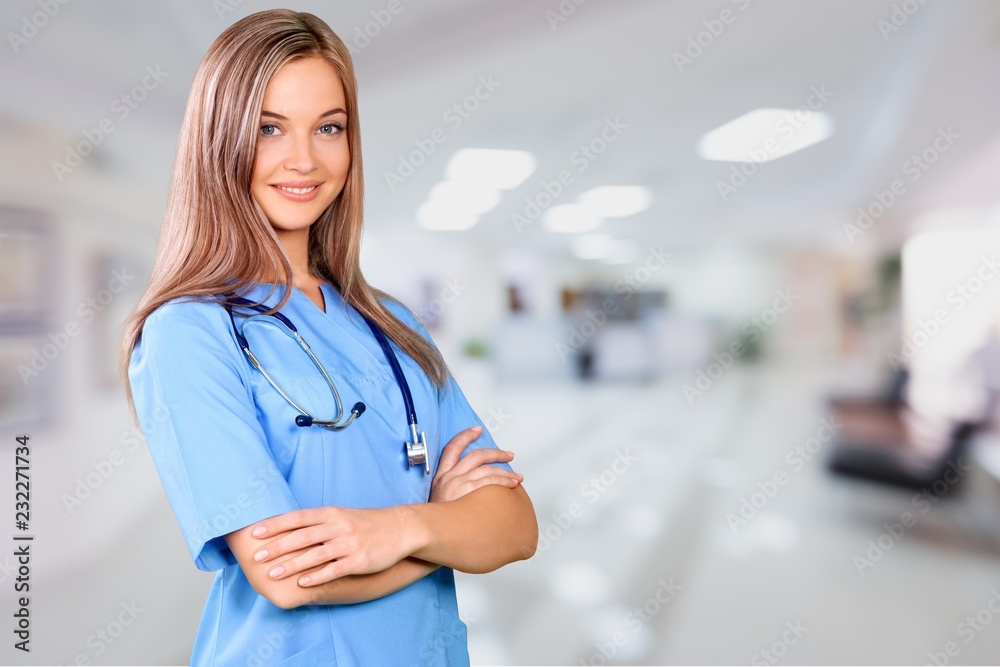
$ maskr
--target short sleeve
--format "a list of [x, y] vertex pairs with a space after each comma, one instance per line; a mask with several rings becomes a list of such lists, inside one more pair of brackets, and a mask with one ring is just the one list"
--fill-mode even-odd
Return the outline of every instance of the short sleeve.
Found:
[[[453, 376], [449, 372], [446, 385], [438, 394], [440, 431], [442, 440], [442, 448], [453, 437], [461, 431], [477, 424], [483, 428], [480, 436], [467, 447], [463, 455], [474, 449], [498, 447], [486, 425], [472, 407]], [[399, 317], [413, 329], [419, 333], [437, 349], [432, 337], [422, 323], [406, 308], [387, 300], [386, 305]], [[513, 472], [509, 464], [500, 462], [490, 464]]]
[[222, 536], [263, 519], [298, 509], [299, 505], [274, 460], [257, 417], [246, 368], [250, 367], [237, 346], [226, 310], [215, 303], [172, 301], [158, 308], [146, 319], [141, 337], [130, 358], [129, 375], [135, 405], [150, 454], [196, 567], [209, 572], [238, 563]]

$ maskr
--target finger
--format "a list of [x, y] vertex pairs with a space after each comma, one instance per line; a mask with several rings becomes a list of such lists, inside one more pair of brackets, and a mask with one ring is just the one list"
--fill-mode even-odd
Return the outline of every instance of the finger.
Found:
[[480, 479], [485, 477], [498, 475], [515, 479], [523, 479], [523, 475], [488, 463], [486, 463], [462, 474], [450, 477], [446, 482], [449, 485], [463, 484], [463, 483]]
[[270, 518], [258, 523], [251, 532], [254, 537], [261, 538], [321, 523], [324, 517], [323, 508], [310, 508], [290, 512]]
[[[305, 574], [309, 574], [310, 575], [319, 570], [332, 561], [325, 561], [311, 568], [302, 571], [296, 574], [291, 574], [290, 572], [287, 576], [279, 577], [283, 579], [289, 577], [300, 577]], [[282, 561], [281, 565], [284, 565], [286, 563]]]
[[523, 479], [523, 475], [491, 465], [485, 464], [455, 479], [456, 482], [462, 482], [475, 481], [487, 477], [503, 477], [519, 481]]
[[324, 584], [351, 573], [350, 568], [349, 558], [344, 558], [328, 563], [327, 565], [313, 572], [310, 572], [300, 577], [297, 582], [301, 587], [310, 587]]
[[438, 465], [437, 474], [444, 473], [450, 471], [459, 460], [462, 451], [473, 441], [480, 436], [482, 431], [480, 426], [477, 425], [460, 432], [452, 438], [442, 451]]
[[501, 462], [506, 463], [510, 461], [514, 458], [513, 452], [492, 447], [473, 450], [460, 459], [450, 471], [451, 475], [463, 475], [483, 465], [496, 462]]
[[316, 568], [346, 555], [345, 550], [342, 546], [335, 543], [319, 545], [298, 554], [291, 558], [277, 563], [267, 572], [272, 579], [279, 580], [303, 573], [312, 568]]
[[325, 543], [334, 537], [336, 533], [329, 525], [313, 525], [293, 531], [264, 545], [254, 553], [254, 560], [258, 562], [265, 562], [286, 554]]
[[491, 485], [497, 485], [504, 486], [508, 488], [515, 488], [522, 480], [514, 480], [509, 477], [498, 475], [492, 475], [466, 482], [468, 488], [463, 495], [479, 488]]

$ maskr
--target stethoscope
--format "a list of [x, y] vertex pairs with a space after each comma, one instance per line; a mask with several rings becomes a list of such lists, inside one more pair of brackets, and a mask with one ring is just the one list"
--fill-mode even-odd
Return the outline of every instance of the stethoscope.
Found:
[[[298, 427], [321, 426], [330, 430], [340, 430], [345, 428], [364, 413], [366, 406], [360, 401], [354, 404], [349, 418], [343, 424], [339, 423], [343, 415], [343, 406], [338, 392], [330, 377], [290, 319], [279, 311], [267, 314], [268, 307], [241, 297], [230, 296], [222, 304], [229, 314], [237, 341], [253, 367], [260, 371], [273, 388], [293, 407], [300, 413], [294, 420]], [[251, 320], [259, 318], [271, 318], [282, 326], [287, 333], [293, 337], [325, 379], [335, 399], [337, 410], [336, 416], [329, 421], [315, 418], [293, 400], [275, 381], [252, 352], [246, 338], [236, 326], [232, 305], [245, 306], [259, 313], [247, 317], [244, 326]], [[383, 332], [366, 316], [361, 314], [375, 336], [391, 367], [402, 395], [407, 415], [411, 440], [405, 443], [408, 466], [424, 464], [425, 474], [430, 474], [429, 454], [424, 431], [419, 431], [411, 394], [405, 377], [396, 356]]]

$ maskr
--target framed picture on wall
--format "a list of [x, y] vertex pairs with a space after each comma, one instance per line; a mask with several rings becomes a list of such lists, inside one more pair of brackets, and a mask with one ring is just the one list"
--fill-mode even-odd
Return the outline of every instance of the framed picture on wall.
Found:
[[54, 271], [58, 264], [58, 247], [53, 238], [50, 218], [44, 212], [0, 206], [0, 428], [23, 428], [37, 421], [46, 410], [44, 401], [53, 400], [50, 388], [56, 385], [53, 376], [56, 367], [52, 362], [62, 351], [52, 339], [54, 328], [51, 296], [56, 282]]

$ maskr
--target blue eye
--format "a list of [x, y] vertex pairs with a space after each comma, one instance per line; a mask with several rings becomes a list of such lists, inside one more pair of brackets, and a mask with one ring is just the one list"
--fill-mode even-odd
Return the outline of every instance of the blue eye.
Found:
[[266, 124], [261, 126], [260, 131], [265, 136], [274, 136], [278, 129], [275, 125], [271, 124]]
[[338, 132], [343, 132], [344, 128], [342, 125], [335, 123], [328, 123], [321, 127], [321, 133], [326, 134], [333, 134], [333, 131], [323, 131], [327, 128], [336, 128]]

